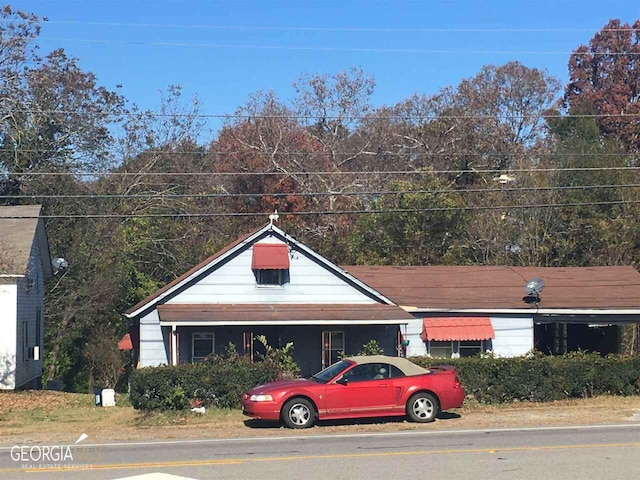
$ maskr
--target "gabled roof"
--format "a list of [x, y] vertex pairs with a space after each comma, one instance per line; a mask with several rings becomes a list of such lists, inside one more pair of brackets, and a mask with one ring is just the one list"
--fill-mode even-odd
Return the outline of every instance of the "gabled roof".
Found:
[[9, 276], [26, 276], [32, 246], [35, 240], [39, 243], [43, 272], [46, 278], [52, 274], [51, 262], [48, 243], [43, 221], [40, 217], [41, 205], [21, 205], [17, 206], [0, 206], [0, 275]]
[[344, 266], [346, 270], [367, 284], [410, 311], [451, 311], [513, 309], [529, 310], [536, 307], [523, 301], [525, 282], [540, 276], [546, 283], [541, 295], [540, 309], [573, 309], [577, 310], [640, 309], [640, 274], [632, 267], [526, 267], [490, 266]]
[[381, 303], [392, 304], [393, 302], [372, 288], [293, 238], [280, 229], [271, 224], [267, 224], [259, 229], [243, 236], [208, 258], [160, 289], [125, 312], [125, 316], [132, 318], [157, 304], [167, 297], [187, 287], [191, 281], [214, 270], [216, 266], [232, 255], [249, 247], [259, 240], [269, 235], [277, 237], [291, 245], [298, 251], [306, 255], [363, 291]]

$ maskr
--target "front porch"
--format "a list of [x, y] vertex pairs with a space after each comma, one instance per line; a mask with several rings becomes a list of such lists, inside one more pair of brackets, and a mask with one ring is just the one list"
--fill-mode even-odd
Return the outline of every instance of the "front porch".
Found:
[[223, 353], [231, 343], [238, 353], [254, 357], [264, 353], [264, 346], [256, 339], [260, 334], [266, 337], [269, 346], [281, 348], [291, 341], [294, 345], [293, 358], [300, 367], [303, 376], [314, 374], [329, 365], [336, 362], [341, 355], [352, 355], [360, 351], [364, 345], [371, 340], [376, 340], [386, 355], [398, 356], [398, 339], [400, 331], [400, 325], [359, 325], [337, 324], [338, 325], [294, 326], [270, 325], [248, 326], [179, 326], [163, 327], [163, 335], [172, 365], [202, 361], [206, 356], [215, 353]]

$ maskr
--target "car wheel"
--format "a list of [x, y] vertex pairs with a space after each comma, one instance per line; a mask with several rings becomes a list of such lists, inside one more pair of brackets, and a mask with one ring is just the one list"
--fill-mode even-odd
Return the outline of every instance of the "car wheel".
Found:
[[295, 398], [287, 401], [282, 410], [282, 418], [285, 426], [295, 429], [300, 429], [312, 427], [315, 423], [316, 419], [316, 412], [314, 407], [311, 402], [303, 398]]
[[409, 419], [414, 422], [425, 423], [434, 421], [439, 411], [439, 406], [435, 397], [428, 393], [422, 392], [414, 395], [410, 398], [407, 404], [407, 414]]

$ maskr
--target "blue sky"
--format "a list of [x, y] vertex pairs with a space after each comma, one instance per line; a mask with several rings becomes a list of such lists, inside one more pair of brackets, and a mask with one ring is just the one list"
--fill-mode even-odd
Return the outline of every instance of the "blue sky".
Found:
[[[157, 109], [160, 90], [171, 84], [181, 85], [187, 95], [199, 94], [203, 113], [230, 114], [255, 91], [272, 89], [284, 100], [292, 95], [291, 83], [303, 73], [331, 73], [356, 65], [375, 77], [376, 85], [373, 101], [375, 105], [392, 104], [414, 93], [429, 94], [477, 73], [483, 65], [517, 60], [529, 66], [542, 68], [566, 82], [568, 56], [573, 49], [586, 42], [612, 17], [631, 23], [640, 17], [640, 2], [633, 0], [308, 0], [24, 0], [10, 3], [13, 7], [48, 17], [50, 23], [44, 24], [40, 44], [44, 52], [60, 47], [79, 59], [82, 67], [96, 73], [101, 83], [110, 88], [121, 83], [124, 96], [145, 108]], [[557, 29], [574, 31], [550, 32], [435, 32], [428, 29]], [[289, 29], [292, 27], [318, 28], [322, 30]]]

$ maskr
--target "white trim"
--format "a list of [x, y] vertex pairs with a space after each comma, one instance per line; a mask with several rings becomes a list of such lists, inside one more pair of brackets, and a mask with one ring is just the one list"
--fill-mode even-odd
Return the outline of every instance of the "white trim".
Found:
[[24, 274], [0, 274], [0, 278], [23, 278], [27, 276]]
[[494, 314], [500, 314], [504, 313], [530, 315], [530, 314], [563, 315], [640, 315], [640, 309], [592, 309], [550, 308], [494, 309], [472, 309], [440, 308], [430, 308], [408, 307], [400, 307], [410, 313], [471, 313]]
[[253, 241], [266, 230], [270, 229], [270, 225], [267, 225], [229, 250], [205, 265], [169, 289], [143, 305], [133, 312], [123, 314], [128, 318], [132, 318], [138, 315], [152, 304], [156, 304], [161, 300], [182, 287], [183, 285], [220, 262], [233, 254], [237, 251]]
[[171, 332], [171, 365], [173, 366], [177, 365], [178, 361], [177, 346], [178, 345], [177, 338], [177, 329], [176, 325], [172, 325]]
[[[211, 335], [211, 353], [215, 353], [215, 332], [207, 331], [193, 331], [191, 337], [192, 342], [191, 355], [191, 363], [195, 363], [194, 350], [194, 343], [196, 335]], [[175, 324], [171, 327], [175, 328]], [[197, 358], [201, 359], [201, 357]]]
[[224, 320], [218, 321], [161, 321], [160, 325], [164, 327], [169, 326], [185, 327], [198, 326], [292, 326], [315, 325], [406, 325], [410, 320], [403, 320], [318, 320], [288, 321], [228, 321]]
[[151, 305], [156, 304], [166, 297], [178, 290], [185, 284], [233, 254], [247, 245], [254, 243], [256, 239], [266, 231], [273, 231], [283, 237], [288, 241], [296, 245], [297, 248], [320, 261], [324, 267], [347, 278], [352, 282], [379, 300], [389, 305], [396, 305], [393, 301], [367, 285], [346, 271], [304, 245], [275, 226], [267, 224], [267, 225], [226, 252], [205, 265], [169, 289], [143, 305], [133, 312], [124, 314], [125, 317], [132, 318], [137, 316]]

